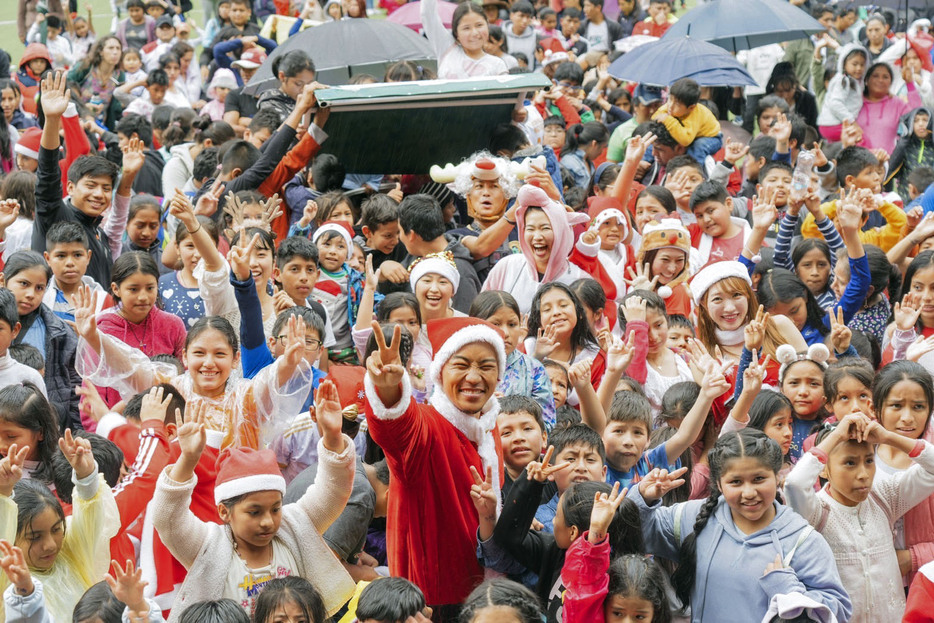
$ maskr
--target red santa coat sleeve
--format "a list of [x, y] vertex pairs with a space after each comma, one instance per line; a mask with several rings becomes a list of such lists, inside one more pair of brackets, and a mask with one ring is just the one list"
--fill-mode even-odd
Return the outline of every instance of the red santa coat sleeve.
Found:
[[380, 401], [368, 374], [365, 381], [367, 399], [366, 414], [369, 431], [374, 441], [384, 450], [391, 475], [387, 524], [387, 544], [390, 572], [395, 576], [405, 577], [420, 587], [430, 605], [460, 604], [484, 577], [476, 556], [477, 515], [469, 494], [473, 480], [470, 470], [471, 465], [483, 474], [482, 462], [474, 444], [430, 406], [416, 404], [411, 395], [411, 384], [404, 377], [402, 398], [396, 406], [387, 409]]
[[563, 623], [602, 623], [604, 619], [603, 605], [608, 593], [608, 570], [610, 562], [610, 546], [607, 537], [599, 544], [592, 544], [587, 539], [589, 532], [585, 532], [581, 537], [574, 541], [567, 551], [561, 574], [562, 581], [566, 588], [563, 601]]
[[[62, 125], [64, 137], [65, 154], [65, 158], [60, 161], [63, 182], [67, 180], [67, 174], [70, 167], [79, 157], [90, 154], [90, 144], [87, 136], [81, 126], [81, 121], [79, 116], [77, 114], [70, 116], [62, 115]], [[63, 183], [63, 197], [68, 195], [67, 188], [67, 184]]]
[[902, 623], [934, 623], [934, 576], [934, 563], [928, 563], [921, 568], [911, 584], [907, 599], [907, 604]]
[[624, 337], [624, 341], [628, 341], [630, 333], [634, 333], [634, 353], [630, 364], [626, 370], [628, 375], [641, 384], [644, 384], [647, 377], [648, 328], [647, 321], [636, 320], [627, 323]]

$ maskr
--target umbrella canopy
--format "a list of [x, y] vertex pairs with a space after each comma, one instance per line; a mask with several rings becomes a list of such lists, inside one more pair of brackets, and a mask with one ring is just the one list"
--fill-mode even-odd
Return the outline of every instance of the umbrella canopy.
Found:
[[687, 36], [709, 42], [732, 52], [808, 37], [812, 34], [825, 31], [824, 27], [808, 13], [784, 0], [716, 0], [697, 6], [686, 13], [670, 27], [665, 36], [681, 37]]
[[757, 84], [743, 65], [721, 47], [690, 37], [669, 37], [667, 32], [661, 39], [638, 47], [618, 58], [609, 66], [608, 73], [618, 79], [656, 86], [667, 87], [680, 78], [692, 78], [702, 86], [752, 86]]
[[[386, 21], [392, 22], [403, 25], [419, 33], [423, 26], [420, 11], [420, 0], [415, 1], [404, 4], [386, 18]], [[437, 9], [440, 16], [445, 27], [451, 29], [453, 14], [458, 5], [450, 2], [443, 1], [437, 3]]]
[[273, 51], [244, 89], [246, 93], [255, 94], [278, 86], [278, 79], [272, 74], [271, 65], [276, 58], [292, 50], [302, 50], [312, 58], [316, 67], [316, 81], [330, 85], [348, 84], [353, 76], [366, 73], [382, 77], [387, 66], [397, 61], [408, 60], [435, 68], [434, 54], [428, 41], [404, 26], [384, 20], [364, 19], [352, 19], [327, 23], [302, 31], [291, 37]]

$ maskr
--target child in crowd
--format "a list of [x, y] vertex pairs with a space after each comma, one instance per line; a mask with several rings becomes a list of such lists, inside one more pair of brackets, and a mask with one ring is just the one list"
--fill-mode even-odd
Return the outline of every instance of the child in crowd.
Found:
[[163, 275], [171, 270], [162, 263], [162, 245], [161, 234], [162, 212], [160, 203], [154, 196], [143, 193], [137, 195], [131, 200], [127, 218], [127, 239], [123, 244], [122, 253], [138, 251], [144, 252], [150, 255]]
[[[52, 69], [67, 70], [75, 63], [76, 57], [72, 48], [71, 42], [63, 33], [63, 19], [55, 14], [46, 15], [40, 13], [26, 35], [27, 43], [44, 43], [52, 59]], [[46, 34], [43, 42], [40, 28], [44, 21], [46, 28]]]
[[677, 142], [687, 149], [687, 154], [700, 163], [708, 156], [718, 152], [723, 144], [719, 121], [706, 105], [700, 103], [701, 91], [700, 85], [692, 78], [681, 78], [670, 86], [668, 102], [662, 105], [651, 118], [662, 123]]
[[507, 494], [512, 485], [529, 463], [539, 459], [546, 445], [548, 436], [541, 406], [527, 396], [515, 395], [499, 399], [500, 411], [497, 417], [497, 425], [499, 429], [505, 472], [504, 477], [503, 494]]
[[[194, 275], [194, 270], [200, 260], [200, 254], [186, 225], [179, 223], [174, 240], [178, 250], [180, 269], [159, 276], [159, 290], [165, 311], [181, 318], [187, 329], [194, 325], [197, 320], [205, 315], [204, 304], [199, 292], [198, 282]], [[200, 215], [197, 219], [198, 225], [205, 231], [215, 248], [219, 240], [216, 224], [212, 219]]]
[[698, 249], [700, 267], [708, 266], [716, 262], [737, 260], [741, 255], [751, 231], [747, 221], [731, 215], [733, 207], [733, 200], [728, 194], [725, 187], [716, 182], [708, 181], [698, 185], [690, 195], [690, 209], [697, 222], [687, 226], [691, 236], [692, 246]]
[[78, 287], [85, 285], [100, 294], [98, 302], [100, 306], [97, 313], [113, 304], [103, 287], [86, 274], [91, 256], [87, 235], [79, 224], [71, 222], [60, 222], [54, 224], [49, 230], [46, 236], [46, 250], [43, 255], [53, 274], [46, 288], [43, 297], [43, 303], [56, 315], [67, 321], [74, 321], [74, 294]]
[[349, 267], [347, 263], [352, 245], [352, 230], [345, 222], [329, 221], [321, 224], [315, 232], [312, 240], [317, 246], [320, 277], [314, 285], [312, 295], [315, 300], [326, 308], [331, 321], [335, 344], [328, 351], [328, 358], [335, 363], [349, 363], [356, 366], [357, 360], [350, 329], [355, 323], [364, 284], [364, 275]]
[[866, 49], [854, 43], [842, 47], [837, 53], [837, 71], [828, 84], [821, 109], [817, 121], [821, 136], [830, 141], [839, 141], [845, 126], [855, 122], [863, 102], [863, 79], [869, 59]]

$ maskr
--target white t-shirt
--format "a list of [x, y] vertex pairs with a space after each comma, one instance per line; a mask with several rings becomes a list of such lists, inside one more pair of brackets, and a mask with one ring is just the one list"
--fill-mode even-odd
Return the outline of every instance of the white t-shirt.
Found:
[[247, 567], [243, 560], [235, 556], [227, 574], [226, 585], [223, 597], [232, 599], [240, 604], [252, 618], [257, 598], [267, 583], [274, 579], [291, 576], [297, 568], [297, 562], [290, 552], [278, 539], [273, 539], [273, 558], [271, 564], [265, 567], [252, 569]]
[[589, 23], [587, 30], [587, 38], [589, 42], [589, 51], [610, 51], [610, 45], [608, 27], [605, 18], [599, 25], [592, 22]]

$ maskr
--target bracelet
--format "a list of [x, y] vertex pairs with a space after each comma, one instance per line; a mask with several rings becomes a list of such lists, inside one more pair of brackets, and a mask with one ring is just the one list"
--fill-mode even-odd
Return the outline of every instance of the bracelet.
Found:
[[503, 221], [504, 220], [511, 225], [514, 226], [516, 225], [516, 221], [508, 219], [508, 217], [504, 214], [502, 217]]
[[194, 230], [186, 229], [188, 231], [189, 235], [192, 235], [198, 231], [202, 228], [202, 226], [200, 222], [198, 222], [198, 227]]
[[912, 451], [908, 454], [910, 458], [915, 458], [919, 456], [926, 446], [926, 442], [922, 439], [918, 439]]

